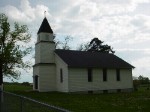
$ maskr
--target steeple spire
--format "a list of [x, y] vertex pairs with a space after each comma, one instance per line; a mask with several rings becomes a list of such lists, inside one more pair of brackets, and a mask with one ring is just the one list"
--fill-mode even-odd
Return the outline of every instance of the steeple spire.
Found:
[[[53, 32], [48, 22], [46, 16], [43, 20], [42, 24], [41, 25], [37, 34], [41, 33], [41, 32], [45, 33], [49, 33], [53, 34]], [[45, 12], [44, 11], [44, 13], [45, 13]]]
[[46, 11], [44, 11], [44, 15], [46, 18]]

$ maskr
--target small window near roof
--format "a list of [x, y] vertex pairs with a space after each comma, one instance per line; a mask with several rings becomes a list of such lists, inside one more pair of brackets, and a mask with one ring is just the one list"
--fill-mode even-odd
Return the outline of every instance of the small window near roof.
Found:
[[63, 80], [63, 71], [61, 67], [60, 72], [60, 81], [62, 84]]

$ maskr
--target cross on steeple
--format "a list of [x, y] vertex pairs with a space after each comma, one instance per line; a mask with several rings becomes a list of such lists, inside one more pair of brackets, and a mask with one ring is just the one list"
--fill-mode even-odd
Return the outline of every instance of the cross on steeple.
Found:
[[46, 11], [44, 11], [44, 15], [46, 18]]

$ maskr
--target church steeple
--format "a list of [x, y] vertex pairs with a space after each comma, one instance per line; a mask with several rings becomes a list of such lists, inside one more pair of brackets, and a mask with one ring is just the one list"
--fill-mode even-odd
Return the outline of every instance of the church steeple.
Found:
[[40, 27], [38, 32], [37, 33], [37, 43], [35, 45], [35, 63], [33, 71], [34, 77], [34, 90], [43, 91], [54, 91], [56, 90], [55, 77], [56, 77], [55, 70], [56, 70], [55, 65], [55, 52], [54, 54], [55, 48], [54, 35], [52, 30], [50, 26], [46, 17], [45, 17]]
[[48, 22], [46, 16], [43, 20], [43, 21], [41, 25], [37, 34], [42, 33], [40, 32], [45, 33], [49, 33], [53, 34], [53, 32]]

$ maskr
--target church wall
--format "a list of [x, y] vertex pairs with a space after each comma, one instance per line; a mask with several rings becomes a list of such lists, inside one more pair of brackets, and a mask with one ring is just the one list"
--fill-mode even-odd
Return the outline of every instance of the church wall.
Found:
[[37, 56], [34, 58], [37, 58], [36, 63], [54, 63], [54, 51], [55, 47], [54, 43], [50, 44], [49, 42], [39, 42], [41, 43], [37, 45], [37, 52], [36, 50], [37, 54], [38, 55], [34, 55]]
[[40, 65], [39, 70], [39, 75], [40, 73], [39, 78], [39, 90], [40, 92], [49, 91], [56, 91], [56, 74], [55, 76], [56, 72], [56, 69], [55, 64], [46, 65], [42, 64], [44, 65]]
[[40, 74], [39, 73], [39, 69], [38, 71], [39, 67], [38, 66], [34, 66], [33, 69], [33, 76]]
[[128, 69], [127, 71], [127, 69], [123, 69], [121, 72], [122, 76], [122, 79], [125, 79], [121, 82], [125, 85], [123, 86], [127, 86], [133, 88], [133, 84], [132, 73], [132, 69]]
[[38, 33], [38, 37], [37, 40], [38, 38], [37, 42], [42, 41], [53, 41], [54, 37], [53, 38], [53, 34], [42, 32], [39, 34]]
[[55, 59], [54, 58], [54, 53], [55, 45], [51, 44], [50, 44], [47, 42], [41, 42], [40, 45], [40, 57], [39, 61], [41, 61], [38, 63], [54, 63]]
[[53, 34], [47, 33], [41, 33], [39, 34], [38, 35], [37, 42], [35, 46], [35, 64], [40, 63], [54, 63], [54, 56], [55, 44], [53, 40], [54, 36]]
[[[58, 57], [56, 53], [55, 57], [56, 61], [55, 60], [56, 64], [56, 80], [57, 78], [56, 83], [57, 87], [57, 91], [64, 92], [68, 92], [68, 67], [66, 63], [60, 58], [59, 59], [59, 55]], [[63, 82], [61, 82], [60, 75], [60, 69], [62, 69], [63, 78]]]
[[35, 45], [35, 64], [39, 63], [40, 61], [40, 44], [36, 44], [38, 45]]
[[110, 90], [125, 89], [131, 89], [133, 88], [132, 77], [132, 70], [130, 69], [121, 69], [120, 72], [120, 79], [122, 80], [118, 81], [116, 79], [116, 69], [108, 69], [107, 72], [107, 81], [103, 81], [103, 73], [102, 69], [96, 69], [96, 68], [91, 71], [93, 71], [92, 76], [93, 74], [93, 80], [92, 82], [88, 82], [88, 73], [86, 68], [69, 68], [69, 74], [68, 72], [69, 82], [69, 92], [86, 91], [91, 91], [106, 90]]

